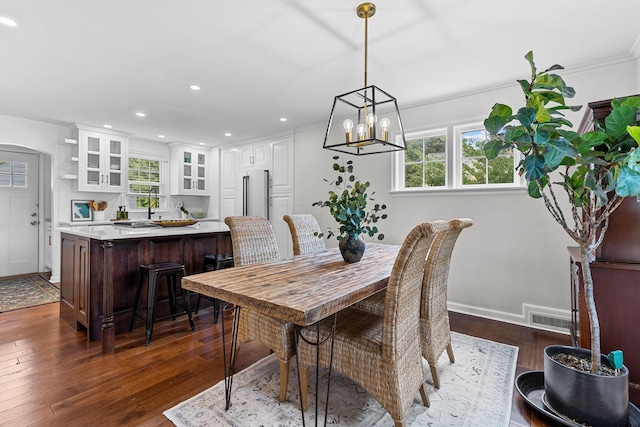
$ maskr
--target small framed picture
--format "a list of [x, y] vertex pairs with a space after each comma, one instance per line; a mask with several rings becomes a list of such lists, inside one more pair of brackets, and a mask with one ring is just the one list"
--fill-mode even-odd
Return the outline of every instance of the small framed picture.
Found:
[[92, 221], [92, 212], [89, 206], [89, 200], [71, 200], [71, 221], [73, 222]]

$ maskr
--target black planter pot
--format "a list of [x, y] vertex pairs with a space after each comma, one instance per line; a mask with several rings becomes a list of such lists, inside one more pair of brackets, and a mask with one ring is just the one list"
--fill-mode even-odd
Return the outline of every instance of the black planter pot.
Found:
[[[619, 376], [603, 376], [575, 370], [552, 359], [555, 354], [563, 353], [590, 360], [591, 350], [573, 347], [556, 345], [546, 347], [544, 353], [544, 372], [545, 386], [544, 402], [552, 411], [565, 416], [576, 422], [595, 427], [628, 427], [628, 409], [629, 405], [628, 390], [628, 370], [624, 365]], [[610, 366], [604, 355], [601, 360], [604, 365]]]
[[339, 241], [339, 248], [343, 258], [347, 263], [355, 263], [360, 261], [365, 251], [365, 242], [357, 237], [355, 238], [350, 236], [343, 238]]

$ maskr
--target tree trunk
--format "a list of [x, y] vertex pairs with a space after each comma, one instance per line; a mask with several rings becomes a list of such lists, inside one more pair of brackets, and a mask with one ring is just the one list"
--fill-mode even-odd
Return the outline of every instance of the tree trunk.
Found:
[[595, 373], [600, 371], [601, 366], [600, 329], [593, 292], [593, 281], [590, 268], [589, 253], [589, 248], [587, 244], [580, 244], [580, 254], [582, 266], [583, 285], [586, 305], [590, 323], [591, 355], [591, 372]]

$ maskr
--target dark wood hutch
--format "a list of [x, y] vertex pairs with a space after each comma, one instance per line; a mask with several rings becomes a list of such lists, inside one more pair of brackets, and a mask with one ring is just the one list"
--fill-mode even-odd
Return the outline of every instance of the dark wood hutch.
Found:
[[[640, 406], [640, 334], [634, 328], [640, 324], [640, 202], [635, 198], [628, 197], [610, 217], [609, 226], [602, 244], [596, 251], [596, 259], [590, 264], [594, 285], [594, 296], [601, 328], [601, 348], [603, 354], [619, 349], [624, 351], [624, 363], [630, 371], [629, 380], [630, 401]], [[580, 254], [577, 247], [570, 247], [571, 287], [572, 319], [571, 334], [573, 345], [590, 349], [590, 337], [589, 322], [582, 283]], [[580, 133], [590, 129], [594, 120], [604, 120], [611, 110], [611, 100], [591, 102], [579, 128]]]

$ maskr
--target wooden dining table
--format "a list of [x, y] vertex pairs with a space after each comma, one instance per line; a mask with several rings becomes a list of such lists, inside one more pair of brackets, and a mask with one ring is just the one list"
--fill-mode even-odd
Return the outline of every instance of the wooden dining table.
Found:
[[[367, 242], [365, 254], [358, 263], [346, 263], [337, 248], [268, 263], [257, 263], [182, 277], [182, 288], [233, 304], [237, 307], [235, 311], [234, 322], [238, 322], [240, 309], [247, 308], [269, 316], [291, 322], [296, 325], [298, 330], [312, 325], [386, 288], [400, 246]], [[230, 370], [227, 369], [226, 353], [224, 356], [226, 409], [230, 405], [235, 344], [232, 340]]]

